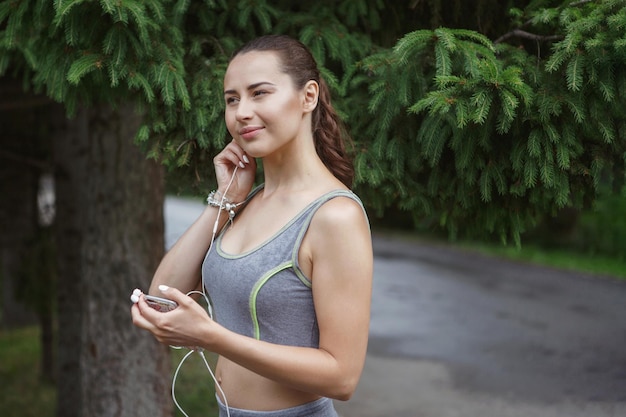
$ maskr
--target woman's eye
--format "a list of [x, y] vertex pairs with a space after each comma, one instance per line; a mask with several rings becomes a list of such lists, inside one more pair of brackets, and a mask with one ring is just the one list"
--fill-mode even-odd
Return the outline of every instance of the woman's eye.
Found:
[[235, 97], [227, 97], [226, 100], [226, 104], [228, 104], [228, 105], [236, 103], [239, 100]]
[[256, 97], [266, 94], [266, 91], [262, 90], [257, 90], [253, 92], [253, 96]]

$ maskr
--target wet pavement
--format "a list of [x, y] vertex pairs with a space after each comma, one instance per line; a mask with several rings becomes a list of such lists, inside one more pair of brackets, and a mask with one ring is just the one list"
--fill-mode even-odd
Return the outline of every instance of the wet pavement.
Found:
[[[500, 260], [442, 245], [406, 241], [375, 235], [374, 287], [368, 356], [363, 376], [354, 397], [349, 402], [335, 402], [341, 417], [519, 417], [609, 417], [626, 416], [626, 282]], [[200, 202], [168, 198], [166, 202], [166, 237], [169, 246], [203, 209]]]
[[504, 261], [448, 247], [375, 236], [375, 272], [369, 354], [362, 381], [353, 399], [347, 403], [337, 403], [337, 408], [344, 417], [405, 416], [436, 417], [459, 416], [469, 417], [532, 416], [626, 416], [626, 283], [604, 278]]

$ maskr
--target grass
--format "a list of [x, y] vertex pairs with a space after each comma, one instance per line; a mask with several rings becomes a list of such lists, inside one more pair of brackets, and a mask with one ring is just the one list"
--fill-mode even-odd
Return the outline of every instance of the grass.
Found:
[[472, 251], [489, 256], [534, 264], [542, 266], [585, 273], [593, 275], [608, 277], [620, 280], [626, 280], [626, 260], [604, 256], [583, 253], [565, 249], [549, 249], [526, 243], [520, 248], [511, 245], [505, 246], [501, 244], [469, 241], [460, 241], [452, 243], [436, 237], [419, 235], [413, 232], [405, 232], [380, 228], [374, 231], [381, 235], [416, 243], [423, 242], [430, 242], [438, 245], [454, 247], [468, 251]]
[[30, 327], [8, 330], [0, 330], [0, 381], [2, 381], [2, 388], [0, 392], [0, 408], [2, 415], [28, 417], [51, 417], [55, 416], [56, 391], [53, 384], [42, 382], [39, 373], [40, 366], [39, 361], [40, 356], [39, 327]]
[[489, 245], [477, 243], [460, 245], [469, 250], [474, 250], [487, 255], [535, 264], [560, 269], [586, 273], [599, 276], [609, 277], [621, 280], [626, 280], [626, 261], [608, 257], [588, 254], [574, 253], [570, 251], [558, 249], [548, 249], [542, 248], [532, 245], [525, 245], [520, 249], [510, 246]]
[[[22, 328], [8, 330], [0, 329], [0, 379], [2, 386], [0, 390], [0, 408], [2, 416], [39, 417], [55, 417], [56, 408], [56, 389], [52, 383], [43, 382], [40, 377], [40, 348], [39, 329], [36, 325]], [[176, 397], [183, 410], [189, 417], [212, 415], [218, 415], [213, 381], [199, 354], [194, 353], [183, 363], [176, 382]], [[182, 357], [189, 350], [172, 350], [172, 376]], [[214, 371], [214, 357], [206, 353], [207, 360]], [[176, 410], [175, 416], [184, 416], [180, 411]]]

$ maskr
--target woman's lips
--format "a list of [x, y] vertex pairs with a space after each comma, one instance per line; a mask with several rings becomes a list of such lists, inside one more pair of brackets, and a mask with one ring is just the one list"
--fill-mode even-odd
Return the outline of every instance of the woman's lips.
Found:
[[254, 127], [248, 127], [242, 128], [239, 132], [241, 137], [246, 140], [249, 140], [255, 137], [262, 129], [262, 127], [258, 126]]

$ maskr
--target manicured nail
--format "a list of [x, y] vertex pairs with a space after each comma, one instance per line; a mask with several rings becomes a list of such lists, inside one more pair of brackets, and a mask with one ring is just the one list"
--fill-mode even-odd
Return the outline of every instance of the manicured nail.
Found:
[[139, 300], [139, 296], [135, 294], [132, 294], [130, 297], [130, 298], [133, 303], [137, 303]]
[[243, 159], [245, 163], [249, 163], [250, 162], [247, 156], [248, 155], [243, 155]]
[[162, 285], [158, 285], [160, 286], [158, 287], [161, 292], [165, 292], [170, 289], [169, 288], [167, 285], [160, 284]]
[[141, 290], [136, 288], [137, 289], [134, 289], [132, 294], [138, 296], [139, 296], [143, 293], [142, 292]]
[[239, 165], [241, 168], [245, 168], [245, 164], [244, 163], [240, 161], [239, 164]]

